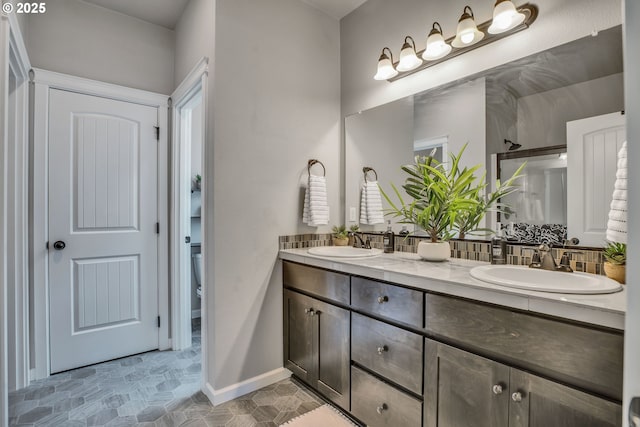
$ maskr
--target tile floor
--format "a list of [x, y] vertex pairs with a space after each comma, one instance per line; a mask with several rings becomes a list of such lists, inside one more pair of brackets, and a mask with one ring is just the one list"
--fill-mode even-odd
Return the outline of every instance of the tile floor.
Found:
[[288, 379], [214, 408], [200, 390], [201, 355], [199, 333], [195, 331], [192, 348], [179, 352], [152, 352], [112, 361], [54, 375], [45, 380], [39, 381], [27, 388], [11, 393], [9, 397], [10, 413], [9, 426], [39, 426], [72, 427], [107, 426], [111, 427], [138, 426], [168, 427], [175, 426], [276, 426], [319, 406], [323, 403], [300, 385]]

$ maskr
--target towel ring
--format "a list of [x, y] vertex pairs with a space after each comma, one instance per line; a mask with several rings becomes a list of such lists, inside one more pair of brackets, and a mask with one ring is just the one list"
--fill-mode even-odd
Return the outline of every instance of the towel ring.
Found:
[[367, 181], [367, 176], [368, 172], [373, 172], [375, 175], [375, 180], [378, 181], [378, 177], [377, 173], [374, 168], [368, 167], [363, 167], [363, 171], [365, 183], [369, 181]]
[[314, 159], [310, 159], [308, 162], [308, 173], [310, 177], [311, 175], [311, 168], [316, 164], [318, 164], [322, 166], [323, 170], [323, 176], [326, 176], [326, 169], [323, 163], [318, 160]]

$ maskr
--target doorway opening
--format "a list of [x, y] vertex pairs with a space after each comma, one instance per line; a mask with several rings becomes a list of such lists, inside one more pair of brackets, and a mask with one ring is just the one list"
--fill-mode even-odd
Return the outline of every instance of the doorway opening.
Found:
[[[203, 190], [207, 185], [207, 174], [203, 167], [203, 163], [206, 128], [206, 73], [207, 61], [204, 57], [172, 95], [172, 110], [173, 138], [172, 145], [171, 254], [170, 258], [172, 287], [171, 299], [172, 315], [172, 346], [174, 350], [183, 350], [200, 343], [200, 337], [205, 335], [205, 310], [206, 278], [203, 260], [204, 253], [205, 219]], [[203, 375], [205, 370], [205, 363], [203, 363]]]

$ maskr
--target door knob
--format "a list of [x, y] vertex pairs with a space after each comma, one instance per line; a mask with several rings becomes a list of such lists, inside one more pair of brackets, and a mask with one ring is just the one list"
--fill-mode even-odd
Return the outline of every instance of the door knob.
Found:
[[64, 241], [56, 241], [53, 245], [54, 249], [57, 250], [61, 250], [65, 249], [66, 245]]
[[388, 347], [385, 345], [382, 346], [377, 348], [377, 353], [380, 355], [384, 354], [383, 353], [388, 351]]

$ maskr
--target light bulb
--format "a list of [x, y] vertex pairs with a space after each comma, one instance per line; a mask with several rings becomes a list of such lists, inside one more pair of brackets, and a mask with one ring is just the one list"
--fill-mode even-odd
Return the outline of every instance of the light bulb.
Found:
[[521, 24], [525, 20], [525, 15], [517, 11], [515, 5], [509, 0], [498, 0], [494, 7], [492, 24], [490, 26], [487, 31], [491, 34], [499, 34], [514, 28]]
[[[385, 47], [382, 51], [378, 64], [377, 72], [374, 77], [375, 80], [386, 80], [396, 76], [398, 72], [393, 65], [392, 54], [389, 48]], [[386, 56], [385, 50], [387, 50], [390, 56]]]
[[461, 34], [460, 38], [462, 42], [462, 43], [467, 44], [471, 43], [473, 41], [474, 37], [474, 33], [472, 32], [467, 32], [462, 34]]

